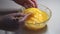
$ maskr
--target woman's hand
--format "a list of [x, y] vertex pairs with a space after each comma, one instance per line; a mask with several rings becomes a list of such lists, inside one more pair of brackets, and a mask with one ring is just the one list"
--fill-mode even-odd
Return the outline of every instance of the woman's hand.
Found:
[[21, 24], [22, 23], [24, 23], [24, 21], [30, 14], [17, 13], [11, 13], [13, 14], [4, 15], [2, 18], [2, 24], [1, 25], [3, 26], [0, 26], [4, 28], [3, 29], [7, 30], [11, 30], [12, 29], [13, 30], [18, 28]]
[[19, 4], [25, 7], [25, 8], [29, 8], [33, 7], [37, 8], [36, 0], [12, 0]]

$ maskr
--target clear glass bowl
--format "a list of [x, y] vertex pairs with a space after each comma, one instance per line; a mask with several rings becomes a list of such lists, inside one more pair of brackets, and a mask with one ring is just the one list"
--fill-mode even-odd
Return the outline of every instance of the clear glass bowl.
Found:
[[[38, 5], [38, 9], [39, 9], [47, 13], [48, 15], [48, 19], [42, 23], [40, 23], [39, 27], [41, 24], [41, 28], [40, 29], [46, 26], [47, 25], [47, 21], [51, 18], [52, 13], [50, 9], [47, 7], [41, 4]], [[24, 9], [26, 8], [22, 8], [22, 12]]]

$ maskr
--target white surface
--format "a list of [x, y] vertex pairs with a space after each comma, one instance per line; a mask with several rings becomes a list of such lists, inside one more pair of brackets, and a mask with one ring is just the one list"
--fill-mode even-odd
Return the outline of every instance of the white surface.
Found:
[[48, 30], [46, 34], [60, 34], [60, 19], [59, 21], [60, 17], [60, 0], [39, 0], [38, 3], [40, 3], [50, 8], [52, 12], [52, 17], [48, 24]]
[[[47, 34], [60, 34], [60, 0], [37, 0], [38, 4], [42, 4], [50, 8], [52, 12], [52, 16], [50, 20], [49, 21], [48, 26], [48, 30], [44, 33]], [[2, 9], [6, 10], [7, 9], [12, 9], [10, 10], [14, 9], [15, 9], [15, 10], [20, 8], [20, 6], [12, 1], [10, 0], [0, 0], [0, 11]], [[2, 33], [3, 33], [3, 32], [2, 31]], [[0, 34], [1, 34], [1, 33], [0, 32]]]

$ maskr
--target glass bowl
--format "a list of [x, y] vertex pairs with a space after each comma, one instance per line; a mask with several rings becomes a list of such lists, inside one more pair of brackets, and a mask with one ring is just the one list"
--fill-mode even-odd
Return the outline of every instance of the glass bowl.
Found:
[[[47, 13], [48, 15], [48, 19], [45, 21], [39, 24], [41, 25], [38, 25], [42, 27], [38, 29], [41, 29], [47, 25], [48, 20], [50, 20], [52, 14], [51, 10], [47, 7], [41, 4], [39, 4], [38, 6], [38, 10], [39, 9]], [[22, 11], [25, 9], [23, 6]], [[27, 28], [28, 28], [28, 27], [27, 26]]]

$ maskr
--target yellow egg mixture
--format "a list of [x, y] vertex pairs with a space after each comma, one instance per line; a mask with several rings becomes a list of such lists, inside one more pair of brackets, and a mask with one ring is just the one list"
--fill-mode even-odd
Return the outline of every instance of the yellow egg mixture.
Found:
[[29, 16], [28, 17], [25, 21], [25, 26], [28, 28], [32, 30], [36, 30], [44, 27], [45, 25], [46, 24], [42, 22], [46, 22], [44, 21], [48, 20], [48, 16], [46, 12], [43, 11], [38, 9], [39, 8], [27, 8], [29, 9], [25, 9], [23, 12], [24, 14], [33, 13]]

